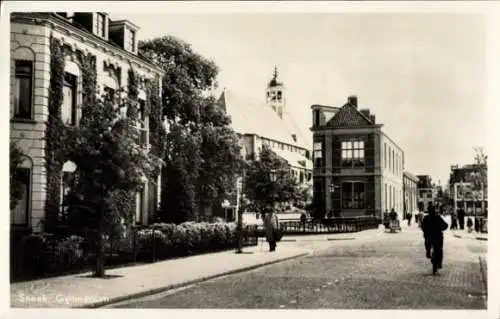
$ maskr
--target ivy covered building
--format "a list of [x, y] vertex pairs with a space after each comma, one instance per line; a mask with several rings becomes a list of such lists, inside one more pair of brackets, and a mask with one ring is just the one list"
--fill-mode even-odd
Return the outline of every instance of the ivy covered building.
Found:
[[[81, 105], [86, 97], [104, 94], [126, 94], [132, 85], [138, 91], [139, 119], [136, 127], [139, 131], [138, 143], [153, 153], [156, 149], [155, 129], [163, 125], [160, 102], [162, 69], [139, 55], [137, 49], [138, 42], [137, 38], [138, 26], [127, 20], [113, 21], [106, 12], [59, 12], [55, 13], [15, 13], [11, 15], [11, 53], [10, 138], [18, 143], [24, 155], [24, 160], [17, 175], [23, 185], [23, 196], [11, 214], [11, 227], [40, 231], [49, 216], [54, 216], [64, 209], [62, 199], [72, 185], [72, 174], [76, 168], [74, 163], [66, 160], [67, 150], [72, 146], [64, 142], [72, 127], [78, 126], [82, 113]], [[159, 204], [160, 174], [156, 180], [145, 180], [143, 189], [133, 198], [123, 199], [138, 223], [146, 223]]]
[[367, 109], [359, 109], [357, 96], [350, 96], [346, 104], [341, 107], [336, 107], [321, 105], [312, 105], [313, 124], [311, 129], [313, 133], [313, 158], [314, 162], [313, 179], [314, 205], [318, 217], [329, 216], [336, 217], [373, 216], [382, 217], [382, 213], [393, 208], [402, 218], [404, 207], [403, 178], [404, 166], [404, 151], [382, 129], [383, 124], [376, 122], [376, 116]]

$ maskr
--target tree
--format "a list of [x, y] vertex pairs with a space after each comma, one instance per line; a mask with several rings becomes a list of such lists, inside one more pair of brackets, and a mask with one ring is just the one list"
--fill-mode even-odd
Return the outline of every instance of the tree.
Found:
[[241, 172], [244, 162], [240, 152], [240, 147], [238, 143], [238, 137], [230, 126], [231, 122], [229, 117], [218, 106], [213, 98], [208, 98], [202, 109], [200, 130], [201, 130], [202, 143], [200, 147], [201, 167], [197, 181], [197, 190], [198, 204], [201, 211], [228, 195], [235, 190], [236, 182], [236, 178]]
[[161, 220], [178, 223], [194, 218], [197, 213], [223, 197], [234, 185], [235, 175], [239, 171], [241, 160], [239, 153], [238, 138], [230, 126], [230, 120], [218, 106], [210, 91], [216, 86], [217, 67], [215, 63], [194, 52], [189, 44], [175, 37], [168, 36], [138, 43], [142, 55], [160, 65], [164, 71], [162, 96], [164, 113], [169, 124], [170, 131], [167, 135], [167, 147], [162, 185]]
[[23, 161], [23, 154], [19, 147], [15, 141], [10, 141], [10, 163], [9, 161], [10, 167], [10, 210], [14, 209], [17, 205], [19, 200], [21, 199], [23, 194], [22, 183], [19, 181], [17, 168], [20, 166]]
[[258, 160], [254, 160], [249, 163], [246, 174], [246, 179], [244, 185], [244, 192], [247, 198], [252, 201], [254, 206], [257, 210], [261, 211], [268, 205], [280, 204], [292, 201], [298, 198], [299, 192], [298, 184], [295, 178], [290, 171], [290, 165], [284, 160], [280, 158], [268, 147], [264, 145], [260, 154]]
[[[138, 134], [136, 127], [138, 101], [133, 99], [125, 98], [120, 102], [115, 98], [106, 98], [93, 104], [86, 104], [82, 105], [84, 115], [79, 126], [75, 128], [72, 148], [67, 158], [76, 164], [75, 182], [70, 194], [68, 203], [71, 216], [75, 214], [80, 216], [84, 227], [94, 232], [94, 248], [96, 256], [95, 276], [104, 277], [104, 243], [105, 237], [116, 224], [120, 217], [121, 212], [112, 208], [116, 206], [113, 195], [116, 191], [136, 191], [142, 187], [145, 179], [152, 177], [153, 173], [160, 165], [160, 160], [146, 151], [143, 147], [137, 144]], [[127, 107], [127, 117], [122, 117], [120, 111], [122, 107]]]
[[[472, 184], [474, 191], [481, 191], [486, 194], [488, 184], [487, 171], [488, 171], [487, 162], [488, 157], [484, 151], [483, 147], [479, 147], [474, 149], [475, 153], [474, 160], [476, 168], [475, 171], [470, 174], [469, 178]], [[483, 195], [481, 201], [482, 212], [484, 213], [485, 203]]]

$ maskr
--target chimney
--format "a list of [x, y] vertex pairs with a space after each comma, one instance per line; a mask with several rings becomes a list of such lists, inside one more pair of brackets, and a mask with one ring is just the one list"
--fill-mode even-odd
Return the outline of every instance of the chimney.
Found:
[[376, 124], [376, 118], [374, 114], [372, 114], [371, 116], [370, 114], [370, 119], [373, 124]]
[[294, 142], [297, 142], [297, 138], [296, 134], [292, 134], [292, 139], [293, 137]]
[[357, 108], [358, 104], [358, 100], [357, 96], [353, 95], [352, 95], [348, 97], [348, 103], [352, 105], [356, 108]]
[[366, 118], [370, 119], [370, 110], [368, 109], [360, 109], [360, 111]]

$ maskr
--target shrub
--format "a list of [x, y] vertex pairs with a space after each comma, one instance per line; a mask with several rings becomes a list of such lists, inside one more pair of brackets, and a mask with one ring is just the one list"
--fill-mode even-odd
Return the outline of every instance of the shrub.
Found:
[[84, 241], [82, 237], [74, 235], [62, 238], [55, 237], [51, 234], [45, 233], [39, 234], [32, 234], [24, 237], [22, 241], [23, 267], [27, 275], [40, 275], [44, 273], [54, 273], [68, 271], [82, 264], [85, 260], [85, 256], [82, 245]]

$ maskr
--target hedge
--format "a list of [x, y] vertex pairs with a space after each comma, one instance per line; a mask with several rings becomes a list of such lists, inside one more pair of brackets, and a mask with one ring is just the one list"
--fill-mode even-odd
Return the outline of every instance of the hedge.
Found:
[[[108, 240], [105, 246], [107, 265], [132, 263], [138, 260], [151, 260], [154, 251], [155, 261], [172, 257], [184, 256], [235, 248], [237, 243], [236, 223], [201, 223], [187, 222], [179, 225], [161, 223], [152, 225], [136, 230], [135, 235], [135, 245], [133, 235], [119, 238], [112, 241]], [[56, 275], [74, 271], [89, 270], [94, 261], [94, 255], [90, 248], [90, 242], [82, 237], [74, 235], [63, 238], [58, 238], [51, 234], [43, 233], [39, 234], [33, 234], [23, 237], [20, 250], [15, 253], [21, 253], [22, 265], [15, 265], [21, 268], [21, 277], [36, 277], [46, 275]], [[245, 236], [255, 236], [255, 233], [249, 234], [247, 229]]]

